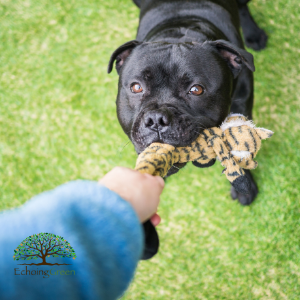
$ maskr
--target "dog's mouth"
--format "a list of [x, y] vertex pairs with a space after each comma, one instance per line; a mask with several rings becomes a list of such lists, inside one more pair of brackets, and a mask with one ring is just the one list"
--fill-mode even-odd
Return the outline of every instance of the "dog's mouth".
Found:
[[199, 118], [196, 118], [172, 105], [168, 104], [165, 104], [159, 107], [155, 105], [143, 109], [134, 122], [131, 130], [130, 139], [134, 145], [137, 153], [139, 154], [154, 142], [162, 143], [171, 145], [175, 147], [182, 147], [190, 145], [199, 135], [205, 127], [200, 125]]
[[159, 131], [154, 131], [150, 133], [143, 135], [141, 131], [136, 132], [132, 132], [131, 137], [130, 138], [134, 145], [137, 153], [139, 154], [143, 151], [153, 143], [159, 143], [171, 145], [175, 147], [182, 147], [189, 146], [192, 142], [196, 140], [199, 135], [204, 130], [195, 126], [191, 126], [190, 128], [186, 128], [183, 133], [180, 129], [179, 131], [171, 130], [167, 133], [163, 133]]

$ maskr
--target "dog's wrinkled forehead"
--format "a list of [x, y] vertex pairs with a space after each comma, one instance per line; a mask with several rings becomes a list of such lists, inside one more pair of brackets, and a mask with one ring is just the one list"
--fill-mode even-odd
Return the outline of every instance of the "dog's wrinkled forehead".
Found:
[[219, 63], [221, 60], [216, 51], [207, 45], [189, 43], [177, 43], [175, 44], [159, 42], [152, 43], [144, 43], [136, 47], [125, 62], [120, 73], [120, 75], [126, 85], [128, 81], [144, 79], [145, 80], [150, 80], [154, 78], [159, 79], [170, 79], [180, 76], [186, 77], [187, 80], [190, 79], [201, 76], [202, 79], [209, 81], [210, 76], [216, 76], [222, 73]]
[[[116, 61], [116, 69], [119, 75], [125, 65], [131, 65], [131, 72], [145, 65], [151, 67], [158, 65], [159, 63], [169, 67], [175, 65], [186, 70], [192, 70], [197, 73], [201, 70], [205, 70], [206, 73], [217, 74], [221, 71], [226, 77], [231, 76], [224, 74], [230, 71], [235, 79], [238, 75], [244, 66], [253, 71], [255, 70], [252, 55], [243, 49], [236, 46], [225, 40], [206, 41], [201, 44], [194, 42], [175, 43], [159, 42], [141, 42], [134, 40], [122, 45], [112, 53], [108, 66], [108, 74], [112, 71], [114, 61]], [[172, 69], [167, 70], [171, 72]], [[128, 67], [125, 69], [128, 71]], [[168, 75], [173, 75], [172, 73]]]

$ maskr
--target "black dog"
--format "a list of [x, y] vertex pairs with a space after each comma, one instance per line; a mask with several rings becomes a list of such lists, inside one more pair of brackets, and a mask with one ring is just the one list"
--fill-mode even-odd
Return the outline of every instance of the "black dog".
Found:
[[[128, 42], [121, 46], [112, 54], [108, 68], [109, 74], [116, 59], [116, 68], [119, 75], [119, 87], [117, 99], [117, 108], [118, 118], [123, 129], [133, 143], [137, 152], [141, 152], [153, 142], [167, 143], [176, 146], [186, 146], [196, 139], [203, 129], [220, 125], [230, 112], [243, 114], [251, 119], [253, 102], [253, 73], [254, 69], [253, 56], [244, 50], [244, 45], [239, 29], [240, 23], [243, 30], [246, 45], [256, 50], [264, 49], [267, 39], [266, 34], [256, 24], [251, 16], [247, 7], [248, 0], [192, 0], [188, 1], [172, 0], [134, 0], [140, 9], [140, 22], [136, 40]], [[258, 191], [256, 184], [249, 171], [245, 172], [251, 182], [252, 189], [249, 195], [238, 194], [232, 187], [231, 194], [233, 199], [238, 199], [241, 204], [248, 205], [254, 200]], [[168, 176], [177, 172], [186, 164], [177, 164], [170, 169]]]

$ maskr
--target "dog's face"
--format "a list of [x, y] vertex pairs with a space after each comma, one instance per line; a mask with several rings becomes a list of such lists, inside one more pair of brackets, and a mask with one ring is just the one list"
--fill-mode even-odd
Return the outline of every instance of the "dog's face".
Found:
[[140, 43], [136, 41], [131, 41], [118, 48], [113, 54], [109, 66], [109, 73], [116, 58], [116, 69], [120, 75], [117, 102], [117, 111], [119, 121], [124, 131], [133, 143], [137, 152], [141, 152], [153, 142], [161, 142], [176, 146], [187, 146], [196, 139], [204, 128], [208, 128], [220, 125], [229, 113], [234, 80], [244, 65], [254, 71], [252, 55], [244, 50], [237, 48], [225, 41], [206, 42], [202, 44], [194, 43], [166, 43], [162, 42], [146, 43]]

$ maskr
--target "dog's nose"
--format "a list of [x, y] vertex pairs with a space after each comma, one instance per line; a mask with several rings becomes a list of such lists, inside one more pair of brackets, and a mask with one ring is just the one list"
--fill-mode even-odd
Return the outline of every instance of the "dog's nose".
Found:
[[144, 117], [144, 124], [146, 128], [154, 130], [160, 130], [169, 126], [171, 121], [171, 115], [164, 111], [149, 111], [151, 112], [147, 112]]

